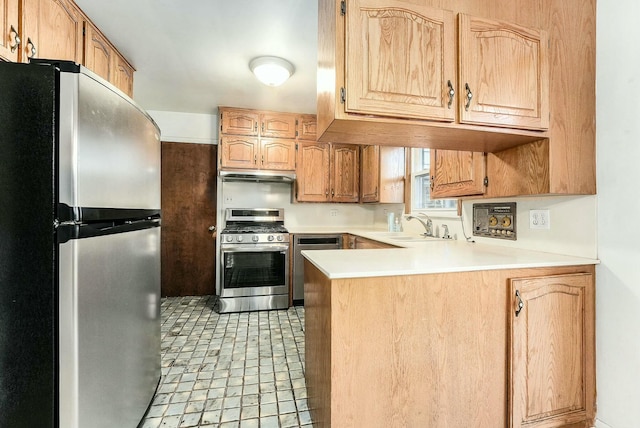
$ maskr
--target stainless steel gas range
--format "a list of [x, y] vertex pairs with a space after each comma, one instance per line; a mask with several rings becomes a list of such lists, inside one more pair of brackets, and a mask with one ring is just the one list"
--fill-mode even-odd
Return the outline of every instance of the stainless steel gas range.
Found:
[[289, 303], [289, 235], [284, 225], [284, 210], [280, 208], [228, 208], [225, 212], [225, 226], [220, 235], [220, 277], [218, 294], [219, 298], [215, 309], [221, 313], [262, 310], [283, 309], [287, 308]]

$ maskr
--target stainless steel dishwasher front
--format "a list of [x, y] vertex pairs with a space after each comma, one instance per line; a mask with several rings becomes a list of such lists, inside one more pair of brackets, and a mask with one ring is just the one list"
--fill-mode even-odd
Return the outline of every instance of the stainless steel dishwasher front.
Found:
[[293, 246], [293, 301], [294, 305], [299, 305], [303, 303], [304, 299], [304, 258], [301, 254], [301, 251], [306, 250], [342, 249], [342, 234], [295, 234]]

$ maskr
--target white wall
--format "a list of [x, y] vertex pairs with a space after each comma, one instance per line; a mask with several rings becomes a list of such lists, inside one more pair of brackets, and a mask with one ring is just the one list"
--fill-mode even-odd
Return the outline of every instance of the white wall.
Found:
[[635, 98], [640, 92], [640, 26], [640, 3], [636, 0], [599, 0], [597, 4], [597, 113], [598, 255], [602, 263], [597, 269], [596, 318], [597, 339], [598, 427], [633, 428], [640, 426], [640, 326], [640, 229], [636, 220], [640, 212], [640, 204], [638, 179], [640, 175], [640, 105]]
[[171, 142], [179, 142], [209, 144], [217, 144], [218, 136], [217, 132], [218, 126], [218, 119], [217, 115], [175, 112], [157, 111], [152, 110], [147, 112], [157, 123], [161, 131], [161, 137], [162, 141]]

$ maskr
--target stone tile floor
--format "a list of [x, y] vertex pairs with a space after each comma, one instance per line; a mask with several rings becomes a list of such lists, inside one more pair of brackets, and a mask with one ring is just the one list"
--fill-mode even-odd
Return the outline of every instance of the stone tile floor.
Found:
[[218, 314], [213, 311], [214, 296], [163, 298], [161, 307], [162, 323], [162, 379], [146, 418], [140, 424], [140, 428], [214, 427], [259, 428], [312, 427], [307, 405], [304, 372], [304, 307], [295, 307], [285, 310], [227, 314]]

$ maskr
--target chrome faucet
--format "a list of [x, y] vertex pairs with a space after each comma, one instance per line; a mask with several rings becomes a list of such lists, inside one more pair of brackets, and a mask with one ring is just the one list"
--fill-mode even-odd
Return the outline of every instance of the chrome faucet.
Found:
[[420, 218], [415, 216], [410, 215], [406, 217], [407, 220], [411, 220], [413, 219], [417, 220], [424, 226], [425, 230], [425, 231], [422, 235], [424, 236], [433, 237], [433, 224], [431, 219], [427, 216], [423, 214], [423, 216], [427, 218], [426, 222]]

